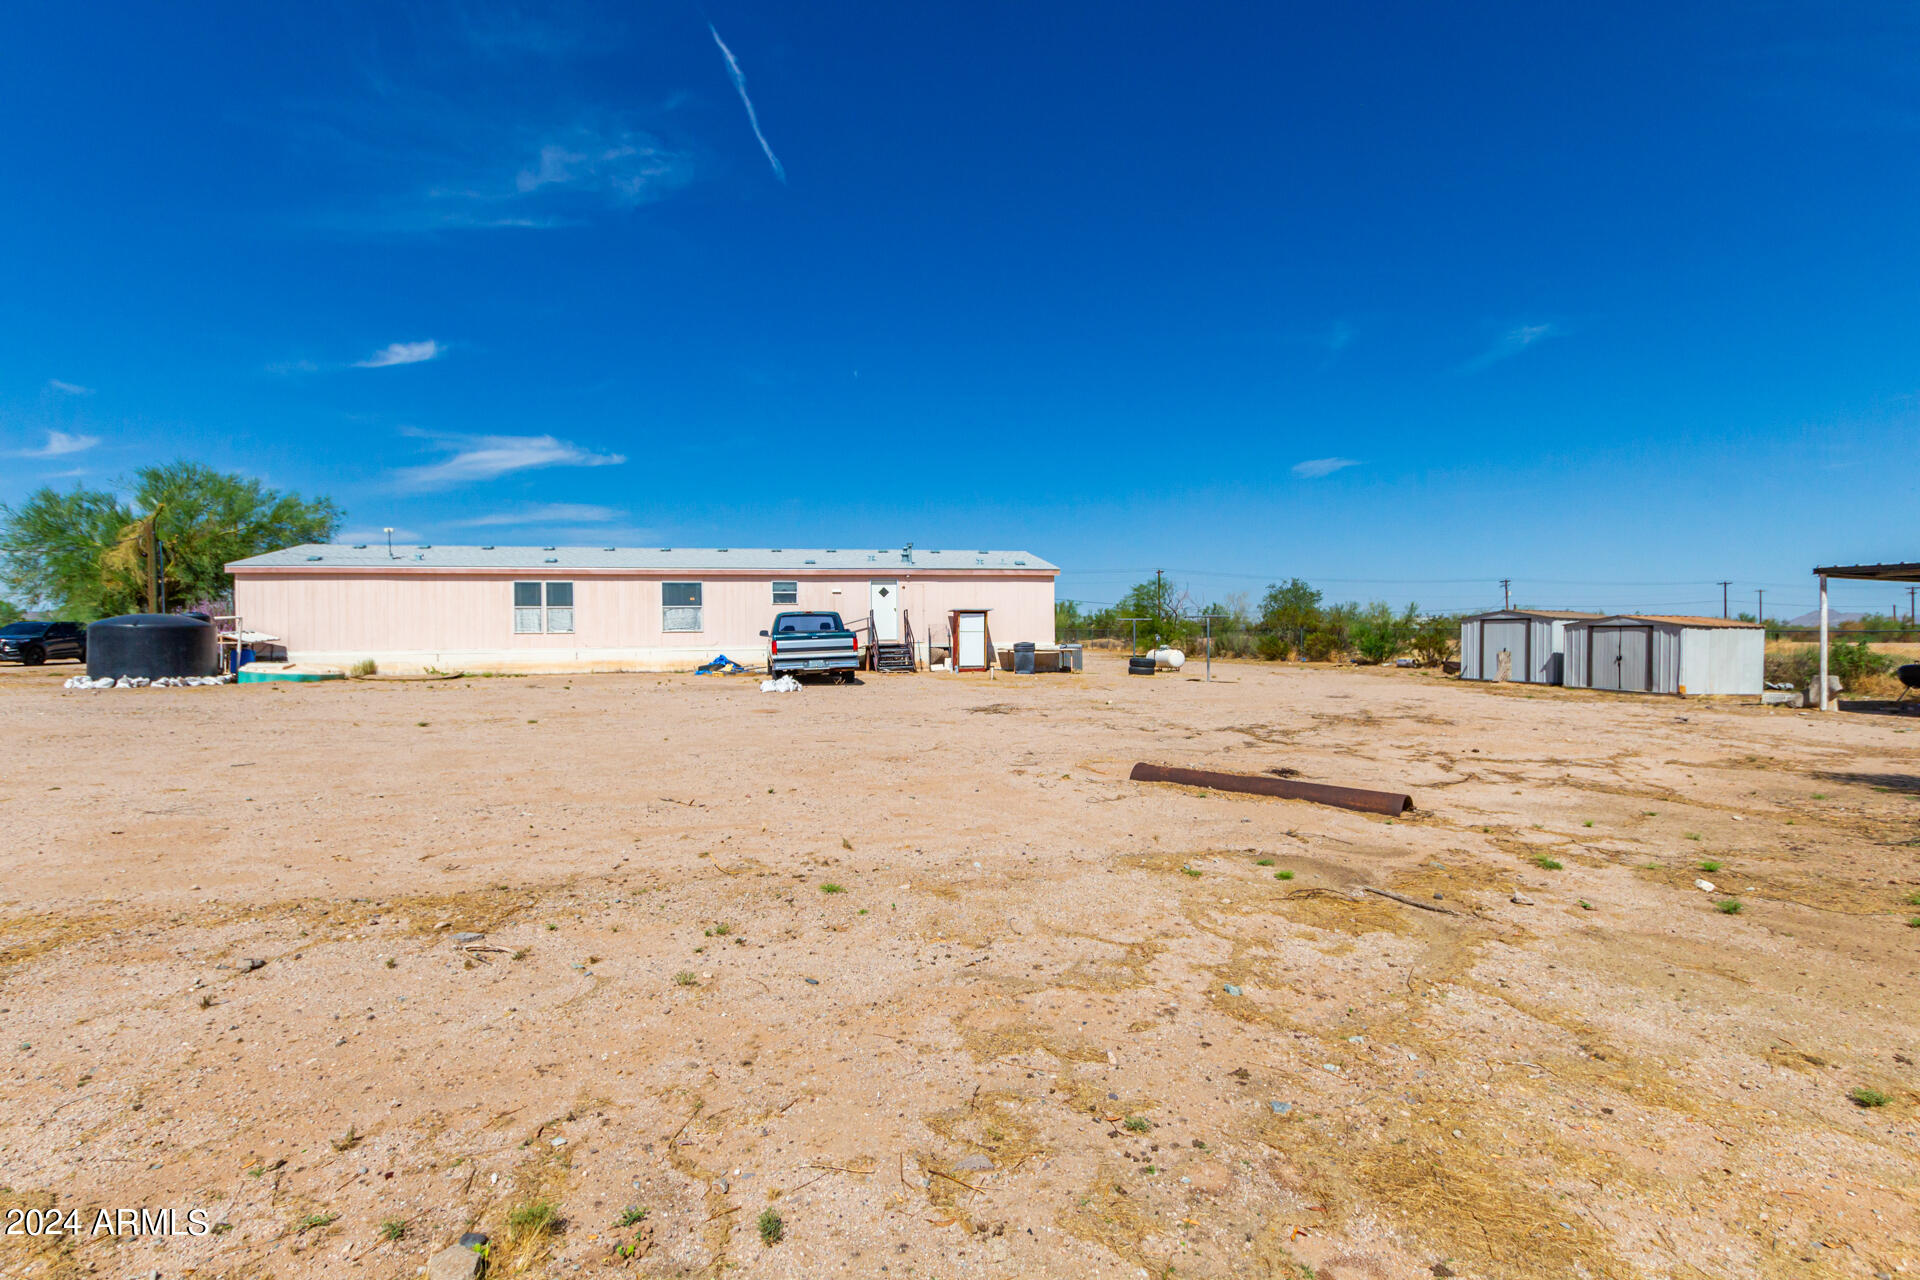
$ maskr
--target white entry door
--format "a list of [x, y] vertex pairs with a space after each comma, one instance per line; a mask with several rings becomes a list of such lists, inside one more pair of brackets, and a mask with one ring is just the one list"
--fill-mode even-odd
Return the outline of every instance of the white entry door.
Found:
[[957, 657], [956, 668], [961, 669], [982, 669], [987, 666], [985, 645], [986, 635], [986, 617], [982, 614], [963, 614], [958, 617]]
[[887, 580], [875, 580], [870, 582], [870, 595], [871, 613], [877, 643], [895, 644], [900, 642], [901, 636], [899, 614], [899, 590], [897, 581]]

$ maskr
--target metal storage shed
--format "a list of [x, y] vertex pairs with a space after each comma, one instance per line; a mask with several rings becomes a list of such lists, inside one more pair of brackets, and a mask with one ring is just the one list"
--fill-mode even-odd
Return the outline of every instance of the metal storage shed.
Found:
[[1569, 623], [1565, 637], [1565, 685], [1573, 687], [1686, 695], [1758, 695], [1763, 687], [1765, 630], [1758, 624], [1718, 618], [1677, 616], [1616, 615]]
[[1510, 654], [1508, 679], [1517, 682], [1560, 684], [1563, 679], [1563, 632], [1569, 622], [1601, 617], [1592, 613], [1519, 609], [1492, 611], [1461, 619], [1461, 677], [1468, 680], [1500, 680], [1498, 656], [1503, 649]]

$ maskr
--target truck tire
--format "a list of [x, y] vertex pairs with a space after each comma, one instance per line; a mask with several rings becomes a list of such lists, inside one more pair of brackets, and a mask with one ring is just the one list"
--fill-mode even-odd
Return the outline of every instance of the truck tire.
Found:
[[25, 647], [21, 652], [21, 659], [24, 665], [35, 666], [43, 664], [45, 660], [45, 654], [44, 649], [37, 645]]

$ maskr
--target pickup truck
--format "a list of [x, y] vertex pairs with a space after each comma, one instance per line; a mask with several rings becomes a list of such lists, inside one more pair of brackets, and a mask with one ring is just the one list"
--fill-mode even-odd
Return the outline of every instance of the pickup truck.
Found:
[[839, 613], [826, 611], [796, 611], [777, 613], [770, 631], [761, 631], [761, 636], [769, 638], [768, 670], [770, 675], [834, 674], [843, 682], [851, 682], [860, 663], [859, 642], [856, 634], [846, 629]]

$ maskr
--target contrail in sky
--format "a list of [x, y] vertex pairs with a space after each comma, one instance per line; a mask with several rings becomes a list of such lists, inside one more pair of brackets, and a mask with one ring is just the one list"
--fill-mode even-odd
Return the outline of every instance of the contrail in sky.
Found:
[[737, 60], [718, 33], [716, 28], [710, 23], [709, 30], [725, 58], [730, 74], [747, 112], [752, 129], [776, 177], [784, 183], [786, 179], [784, 169], [768, 142], [760, 126], [755, 109], [747, 92], [744, 74]]

